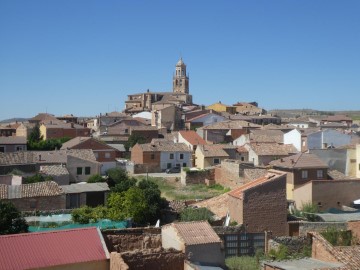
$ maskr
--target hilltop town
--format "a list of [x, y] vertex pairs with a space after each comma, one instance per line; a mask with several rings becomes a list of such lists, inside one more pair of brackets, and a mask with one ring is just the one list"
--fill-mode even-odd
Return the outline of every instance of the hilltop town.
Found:
[[[17, 119], [0, 124], [0, 269], [176, 269], [265, 269], [360, 269], [360, 122], [358, 113], [321, 112], [313, 110], [267, 110], [255, 101], [242, 100], [241, 95], [234, 97], [232, 104], [221, 103], [221, 93], [211, 93], [219, 96], [217, 103], [205, 105], [193, 103], [190, 80], [185, 62], [180, 58], [176, 64], [172, 79], [172, 91], [149, 91], [128, 94], [122, 111], [102, 112], [93, 117], [74, 116], [71, 111], [61, 116], [41, 112], [29, 119]], [[243, 258], [248, 258], [247, 268], [240, 268]]]

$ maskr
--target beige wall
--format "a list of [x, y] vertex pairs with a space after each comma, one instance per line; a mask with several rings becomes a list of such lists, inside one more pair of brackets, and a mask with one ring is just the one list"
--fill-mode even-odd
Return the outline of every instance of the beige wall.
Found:
[[46, 140], [47, 138], [47, 134], [45, 125], [41, 124], [39, 128], [40, 132], [40, 135], [43, 136], [43, 140]]
[[294, 174], [290, 172], [287, 172], [286, 179], [287, 183], [286, 187], [287, 185], [287, 191], [286, 189], [287, 195], [287, 199], [289, 200], [293, 200], [294, 196]]
[[229, 201], [228, 206], [229, 204], [229, 210], [231, 221], [235, 221], [239, 224], [243, 224], [243, 202], [242, 200], [229, 195]]
[[353, 177], [357, 177], [357, 171], [359, 166], [357, 160], [357, 156], [356, 158], [357, 153], [356, 149], [347, 149], [347, 153], [346, 158], [347, 156], [346, 165], [347, 163], [346, 173], [344, 173], [348, 176]]
[[293, 198], [292, 198], [295, 202], [296, 207], [298, 210], [302, 209], [303, 204], [312, 202], [312, 187], [311, 182], [310, 182], [306, 184], [293, 190], [292, 195], [293, 193]]
[[[86, 182], [91, 175], [96, 174], [100, 174], [100, 172], [101, 164], [95, 161], [85, 160], [81, 159], [71, 156], [67, 155], [67, 168], [69, 172], [70, 176], [70, 181], [73, 182]], [[77, 169], [78, 167], [82, 167], [82, 175], [77, 175]], [[90, 173], [89, 175], [85, 175], [85, 167], [90, 167]]]
[[201, 169], [205, 168], [205, 163], [204, 165], [205, 160], [204, 156], [200, 150], [199, 147], [198, 147], [195, 152], [195, 165], [196, 167]]
[[110, 270], [129, 270], [129, 266], [124, 262], [123, 258], [122, 258], [120, 253], [112, 252], [111, 251], [110, 258]]
[[328, 180], [324, 181], [313, 181], [295, 190], [296, 195], [294, 195], [298, 209], [302, 203], [300, 202], [302, 201], [304, 202], [309, 201], [315, 204], [321, 203], [320, 210], [324, 211], [330, 208], [341, 208], [342, 205], [350, 206], [351, 207], [354, 200], [360, 199], [360, 180]]
[[212, 265], [224, 266], [225, 264], [225, 260], [224, 255], [221, 251], [221, 243], [209, 243], [205, 244], [202, 244], [186, 246], [185, 249], [185, 258], [189, 259], [190, 261], [197, 262], [203, 262]]
[[185, 246], [184, 244], [178, 235], [176, 229], [173, 227], [171, 226], [167, 226], [162, 228], [161, 236], [162, 238], [162, 247], [166, 249], [170, 248], [174, 248], [177, 250], [181, 251], [185, 251]]

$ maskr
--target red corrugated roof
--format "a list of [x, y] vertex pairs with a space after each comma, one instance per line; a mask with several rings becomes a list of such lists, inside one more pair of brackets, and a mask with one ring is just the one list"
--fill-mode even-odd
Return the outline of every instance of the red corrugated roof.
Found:
[[0, 269], [28, 269], [39, 268], [93, 261], [102, 261], [109, 257], [100, 232], [96, 227], [68, 230], [64, 230], [36, 233], [27, 233], [21, 234], [0, 236]]

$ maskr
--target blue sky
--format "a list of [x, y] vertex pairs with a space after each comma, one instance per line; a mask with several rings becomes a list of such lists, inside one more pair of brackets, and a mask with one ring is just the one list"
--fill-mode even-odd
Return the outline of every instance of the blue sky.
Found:
[[257, 101], [264, 109], [291, 108], [310, 108], [322, 110], [360, 110], [360, 0], [335, 1], [327, 0], [292, 1], [262, 0], [236, 1], [188, 0], [178, 1], [162, 0], [125, 1], [57, 0], [0, 0], [0, 119], [15, 117], [32, 117], [38, 113], [47, 111], [56, 115], [71, 114], [79, 116], [95, 115], [101, 112], [122, 110], [128, 94], [147, 91], [172, 91], [172, 73], [181, 54], [190, 74], [190, 92], [195, 103], [209, 105], [218, 101], [229, 105], [239, 101]]

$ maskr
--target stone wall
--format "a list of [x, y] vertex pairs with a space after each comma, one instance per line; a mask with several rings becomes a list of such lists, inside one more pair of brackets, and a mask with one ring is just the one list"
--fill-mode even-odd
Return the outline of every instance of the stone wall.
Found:
[[198, 171], [189, 171], [187, 172], [182, 170], [181, 175], [181, 183], [182, 185], [195, 184], [205, 184], [205, 179], [214, 180], [215, 176], [215, 169], [213, 168], [210, 169]]
[[301, 251], [306, 245], [310, 245], [311, 241], [309, 237], [304, 236], [296, 237], [291, 237], [284, 236], [280, 237], [275, 237], [272, 239], [268, 241], [268, 250], [274, 249], [276, 250], [278, 249], [280, 245], [282, 245], [286, 246], [291, 253], [296, 253], [301, 252]]
[[29, 197], [13, 199], [9, 199], [8, 201], [12, 202], [19, 211], [36, 211], [34, 210], [44, 211], [60, 209], [65, 209], [66, 207], [66, 199], [65, 194], [63, 195], [52, 196], [34, 197]]
[[[138, 250], [134, 251], [121, 253], [121, 256], [123, 260], [129, 268], [127, 269], [148, 270], [166, 270], [170, 269], [175, 270], [184, 270], [184, 254], [180, 251], [173, 249], [166, 249], [158, 248], [156, 249]], [[111, 270], [119, 269], [123, 270], [128, 268], [111, 268]]]
[[308, 232], [320, 232], [325, 230], [328, 228], [335, 228], [338, 230], [347, 230], [347, 223], [345, 222], [302, 222], [304, 223], [299, 223], [299, 236], [306, 236]]
[[114, 230], [106, 230], [102, 232], [107, 246], [110, 252], [116, 251], [117, 252], [123, 252], [135, 250], [138, 250], [161, 247], [161, 228], [130, 228], [132, 229]]
[[126, 264], [121, 256], [121, 254], [116, 252], [111, 252], [110, 257], [110, 270], [129, 270], [129, 266]]
[[359, 244], [360, 240], [360, 221], [349, 221], [347, 224], [347, 229], [350, 230], [351, 230], [353, 237], [357, 238], [357, 241]]
[[133, 168], [133, 172], [134, 174], [145, 173], [157, 173], [162, 171], [159, 165], [147, 164], [135, 164]]

